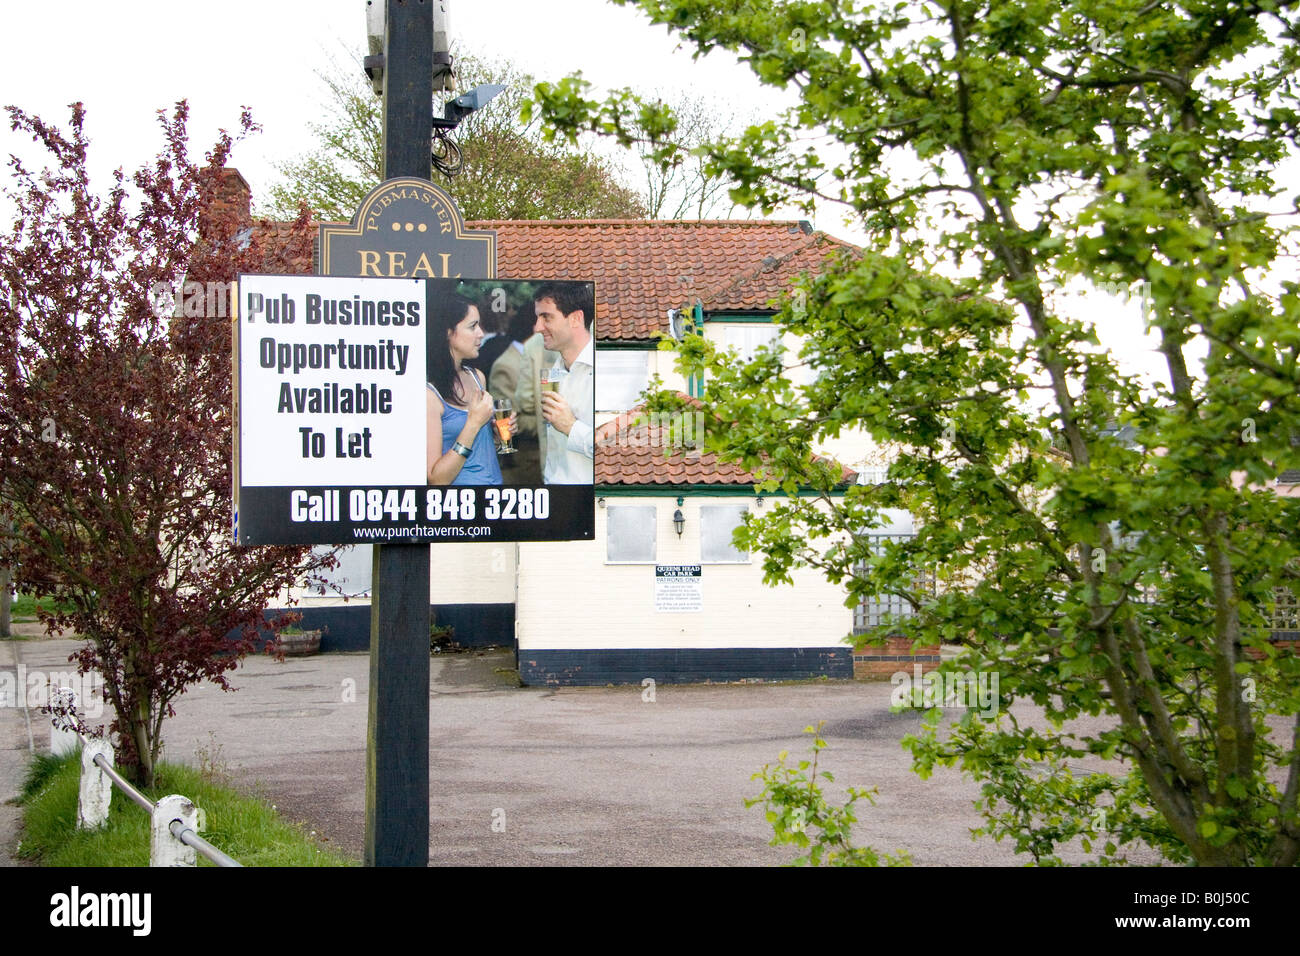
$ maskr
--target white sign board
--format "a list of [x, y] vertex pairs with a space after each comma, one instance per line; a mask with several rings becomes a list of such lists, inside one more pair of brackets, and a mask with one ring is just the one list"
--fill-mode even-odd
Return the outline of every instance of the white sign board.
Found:
[[243, 486], [316, 486], [413, 485], [425, 483], [425, 369], [426, 359], [425, 284], [420, 280], [301, 276], [244, 276], [241, 281], [241, 390], [240, 476]]
[[[538, 453], [524, 466], [509, 441], [516, 394], [488, 405], [487, 420], [469, 418], [470, 403], [481, 409], [492, 364], [480, 352], [484, 314], [515, 328], [542, 326], [571, 345], [591, 330], [595, 287], [589, 282], [537, 280], [241, 275], [234, 324], [234, 535], [242, 546], [457, 541], [591, 540], [594, 536], [594, 365], [571, 357], [572, 368], [550, 405], [569, 409], [577, 438], [547, 460], [571, 466], [546, 478]], [[541, 392], [540, 371], [531, 395]]]
[[703, 610], [701, 565], [681, 566], [657, 566], [655, 570], [655, 612], [673, 613], [699, 612]]

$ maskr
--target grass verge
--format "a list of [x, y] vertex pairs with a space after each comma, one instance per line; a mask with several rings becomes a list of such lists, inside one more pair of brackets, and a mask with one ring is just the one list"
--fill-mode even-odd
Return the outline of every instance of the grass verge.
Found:
[[43, 608], [53, 610], [60, 606], [52, 598], [44, 597], [35, 597], [23, 594], [19, 594], [13, 598], [10, 610], [12, 623], [31, 623], [37, 621], [37, 611]]
[[[107, 825], [95, 832], [75, 829], [80, 768], [80, 754], [61, 756], [40, 756], [31, 763], [18, 801], [23, 808], [24, 834], [17, 855], [49, 867], [143, 867], [149, 865], [149, 821], [147, 815], [115, 787]], [[189, 766], [160, 763], [155, 788], [144, 793], [152, 799], [180, 792], [205, 811], [207, 824], [201, 836], [244, 865], [252, 867], [354, 866], [358, 863], [321, 846], [315, 838], [300, 827], [282, 820], [271, 806], [228, 789]], [[198, 866], [211, 865], [200, 856]]]

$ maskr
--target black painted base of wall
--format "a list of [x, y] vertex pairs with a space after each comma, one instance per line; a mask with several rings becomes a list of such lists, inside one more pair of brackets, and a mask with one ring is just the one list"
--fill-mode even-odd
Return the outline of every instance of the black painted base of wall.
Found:
[[646, 677], [659, 684], [737, 681], [746, 679], [787, 680], [823, 677], [848, 680], [853, 678], [852, 647], [814, 648], [599, 649], [587, 650], [519, 650], [518, 655], [519, 674], [524, 685], [568, 685], [641, 684]]
[[[454, 627], [454, 641], [464, 647], [515, 646], [515, 605], [511, 603], [489, 604], [434, 605], [430, 608], [437, 625]], [[291, 609], [303, 616], [297, 627], [304, 629], [319, 629], [323, 630], [321, 652], [348, 651], [365, 651], [369, 649], [370, 633], [370, 607], [367, 602], [329, 607], [298, 607]]]

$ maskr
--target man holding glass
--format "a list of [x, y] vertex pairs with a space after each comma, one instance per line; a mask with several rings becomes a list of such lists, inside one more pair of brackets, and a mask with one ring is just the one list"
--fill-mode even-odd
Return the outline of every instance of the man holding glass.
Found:
[[594, 309], [588, 286], [577, 283], [547, 283], [537, 289], [533, 297], [536, 320], [534, 331], [542, 335], [544, 348], [560, 353], [553, 365], [542, 372], [541, 413], [546, 422], [545, 435], [546, 450], [543, 479], [546, 484], [592, 484], [594, 480], [594, 339], [592, 332]]

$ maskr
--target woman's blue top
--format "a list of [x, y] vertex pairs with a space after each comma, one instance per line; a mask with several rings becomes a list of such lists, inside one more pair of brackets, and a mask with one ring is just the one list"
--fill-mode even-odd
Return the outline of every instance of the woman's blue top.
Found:
[[[489, 422], [478, 431], [471, 447], [471, 453], [451, 483], [453, 485], [500, 485], [503, 481], [493, 438], [493, 423]], [[426, 384], [438, 396], [443, 406], [441, 419], [442, 435], [442, 454], [449, 452], [466, 423], [468, 415], [467, 411], [453, 406], [445, 400], [431, 383]], [[471, 377], [482, 392], [476, 376], [471, 372]]]

